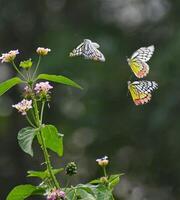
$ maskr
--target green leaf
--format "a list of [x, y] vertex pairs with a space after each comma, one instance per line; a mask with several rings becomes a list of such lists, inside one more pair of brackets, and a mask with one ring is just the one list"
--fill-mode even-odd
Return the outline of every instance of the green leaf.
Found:
[[96, 179], [89, 182], [91, 184], [99, 184], [103, 182], [99, 179]]
[[23, 151], [32, 156], [33, 156], [32, 143], [37, 130], [31, 127], [27, 127], [22, 129], [21, 129], [18, 134], [18, 141], [19, 145]]
[[67, 188], [66, 191], [67, 197], [66, 195], [67, 200], [77, 199], [86, 200], [97, 200], [97, 199], [91, 188], [89, 188], [86, 186], [77, 186], [73, 188]]
[[96, 198], [99, 200], [113, 200], [114, 198], [113, 199], [113, 195], [110, 189], [109, 191], [108, 188], [106, 186], [102, 185], [97, 185], [99, 186], [93, 188], [95, 189], [93, 190], [96, 195]]
[[[44, 139], [45, 139], [45, 143], [46, 147], [58, 154], [60, 156], [64, 155], [63, 154], [63, 138], [62, 136], [58, 131], [55, 126], [51, 125], [46, 125], [41, 129]], [[40, 144], [42, 143], [39, 140]]]
[[31, 59], [27, 59], [29, 60], [21, 61], [19, 66], [25, 69], [28, 69], [32, 67], [32, 63]]
[[8, 80], [4, 82], [0, 83], [0, 97], [2, 95], [10, 89], [17, 84], [24, 82], [20, 79], [21, 78], [15, 77], [13, 78]]
[[64, 76], [58, 75], [41, 74], [40, 74], [37, 78], [38, 79], [43, 79], [48, 80], [54, 82], [63, 84], [75, 87], [75, 88], [82, 89], [82, 88], [81, 86], [70, 79]]
[[123, 172], [122, 174], [112, 175], [110, 177], [108, 181], [109, 183], [109, 188], [112, 189], [118, 184], [120, 180], [120, 176], [124, 175]]
[[31, 196], [32, 193], [36, 191], [36, 186], [30, 185], [31, 184], [28, 184], [24, 185], [20, 185], [15, 187], [8, 195], [6, 199], [7, 200], [24, 200], [28, 197]]
[[[37, 177], [42, 179], [46, 179], [45, 178], [49, 177], [48, 171], [46, 170], [44, 171], [30, 171], [26, 172], [28, 173], [27, 177]], [[59, 169], [54, 169], [52, 170], [54, 175], [55, 175], [63, 171], [65, 169], [61, 168]]]

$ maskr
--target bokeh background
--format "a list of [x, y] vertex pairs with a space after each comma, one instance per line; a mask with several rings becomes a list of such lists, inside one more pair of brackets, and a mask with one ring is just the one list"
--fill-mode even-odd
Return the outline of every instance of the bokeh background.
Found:
[[[86, 182], [102, 174], [94, 159], [108, 154], [110, 160], [109, 173], [117, 173], [121, 172], [125, 174], [115, 192], [116, 200], [180, 200], [180, 93], [180, 68], [179, 64], [180, 48], [180, 1], [176, 0], [51, 0], [34, 0], [28, 1], [20, 0], [0, 1], [0, 52], [6, 52], [12, 49], [17, 49], [21, 52], [16, 61], [32, 58], [36, 64], [37, 58], [35, 49], [40, 46], [51, 48], [52, 52], [42, 61], [40, 71], [48, 73], [65, 75], [81, 84], [84, 90], [80, 91], [76, 89], [54, 84], [53, 98], [51, 102], [51, 110], [46, 108], [45, 121], [56, 125], [65, 136], [64, 141], [65, 147], [64, 158], [60, 160], [55, 155], [51, 157], [56, 167], [61, 167], [71, 160], [77, 162], [79, 170], [78, 176], [72, 178], [72, 183]], [[11, 105], [20, 100], [21, 87], [16, 87], [0, 98], [0, 199], [5, 199], [6, 195], [15, 185], [25, 183], [40, 183], [35, 179], [26, 179], [26, 171], [30, 169], [42, 169], [42, 154], [38, 146], [34, 143], [35, 158], [24, 154], [19, 147], [16, 139], [18, 130], [27, 125], [22, 116], [12, 109]], [[146, 79], [158, 81], [159, 88], [153, 95], [152, 101], [148, 105], [135, 107], [127, 90], [127, 80], [136, 80], [126, 61], [126, 56], [130, 56], [135, 50], [142, 46], [147, 46], [153, 44], [157, 47], [150, 63], [150, 72]], [[85, 60], [81, 58], [68, 58], [69, 52], [80, 43], [85, 37], [99, 43], [106, 58], [106, 63], [101, 63]], [[0, 82], [15, 75], [12, 67], [1, 63], [0, 70]], [[58, 178], [64, 183], [62, 175]]]

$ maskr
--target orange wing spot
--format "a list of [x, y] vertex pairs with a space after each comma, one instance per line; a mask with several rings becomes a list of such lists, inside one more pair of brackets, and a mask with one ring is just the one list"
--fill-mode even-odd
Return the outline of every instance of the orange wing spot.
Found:
[[147, 96], [143, 98], [137, 99], [134, 100], [135, 105], [142, 105], [147, 103], [151, 100], [151, 96], [153, 96], [149, 93], [148, 95], [147, 93]]
[[146, 76], [149, 72], [149, 68], [148, 64], [144, 63], [142, 63], [142, 65], [143, 67], [141, 71], [140, 71], [136, 74], [138, 78], [142, 78]]

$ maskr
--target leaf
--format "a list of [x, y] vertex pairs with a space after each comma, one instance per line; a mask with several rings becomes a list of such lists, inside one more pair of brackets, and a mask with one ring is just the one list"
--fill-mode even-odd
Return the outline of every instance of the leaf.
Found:
[[76, 195], [80, 197], [81, 200], [97, 200], [95, 196], [88, 192], [87, 187], [86, 189], [84, 188], [78, 188], [76, 194]]
[[21, 129], [18, 134], [18, 141], [19, 145], [23, 151], [32, 156], [33, 156], [32, 143], [37, 130], [31, 127], [27, 127], [22, 129]]
[[108, 181], [109, 183], [109, 188], [112, 189], [118, 184], [120, 180], [120, 176], [124, 175], [123, 172], [122, 174], [112, 175], [110, 177]]
[[[43, 179], [47, 178], [48, 177], [49, 177], [48, 171], [46, 170], [44, 171], [30, 171], [26, 172], [28, 173], [27, 177], [37, 177]], [[65, 169], [61, 168], [59, 169], [54, 169], [52, 170], [54, 175], [57, 175], [55, 174], [59, 173]]]
[[32, 193], [36, 191], [36, 186], [30, 185], [31, 184], [28, 184], [24, 185], [20, 185], [15, 187], [8, 195], [6, 199], [7, 200], [23, 200], [30, 196], [31, 196]]
[[99, 179], [96, 179], [89, 182], [91, 184], [99, 184], [103, 182]]
[[53, 75], [45, 74], [41, 74], [36, 78], [39, 79], [43, 79], [51, 81], [58, 83], [59, 83], [75, 87], [75, 88], [82, 89], [82, 88], [81, 86], [70, 79], [64, 76], [60, 75]]
[[27, 59], [29, 60], [21, 61], [19, 66], [25, 69], [28, 69], [32, 67], [32, 63], [31, 59]]
[[12, 78], [4, 82], [0, 83], [0, 97], [2, 95], [10, 89], [17, 84], [24, 82], [20, 79], [21, 78], [15, 77], [13, 78]]
[[67, 200], [77, 199], [86, 200], [95, 200], [97, 199], [93, 192], [91, 188], [90, 188], [85, 185], [81, 185], [71, 188], [66, 188], [66, 192], [67, 196], [66, 195]]
[[[62, 135], [58, 133], [58, 131], [55, 126], [51, 125], [46, 125], [41, 129], [44, 139], [45, 139], [45, 143], [46, 147], [58, 154], [60, 156], [64, 155], [63, 154], [63, 139]], [[40, 144], [42, 143], [39, 140]]]
[[98, 200], [113, 200], [114, 199], [112, 194], [111, 190], [107, 190], [109, 189], [105, 186], [103, 185], [98, 185], [94, 191], [96, 193], [97, 197]]

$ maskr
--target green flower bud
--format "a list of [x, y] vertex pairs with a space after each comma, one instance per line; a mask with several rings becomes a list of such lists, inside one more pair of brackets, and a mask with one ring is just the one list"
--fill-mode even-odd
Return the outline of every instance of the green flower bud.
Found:
[[77, 166], [75, 162], [71, 162], [69, 163], [68, 163], [65, 169], [67, 175], [72, 176], [76, 174], [77, 174]]
[[32, 63], [31, 59], [27, 59], [29, 60], [21, 61], [19, 66], [25, 69], [28, 69], [32, 67]]

